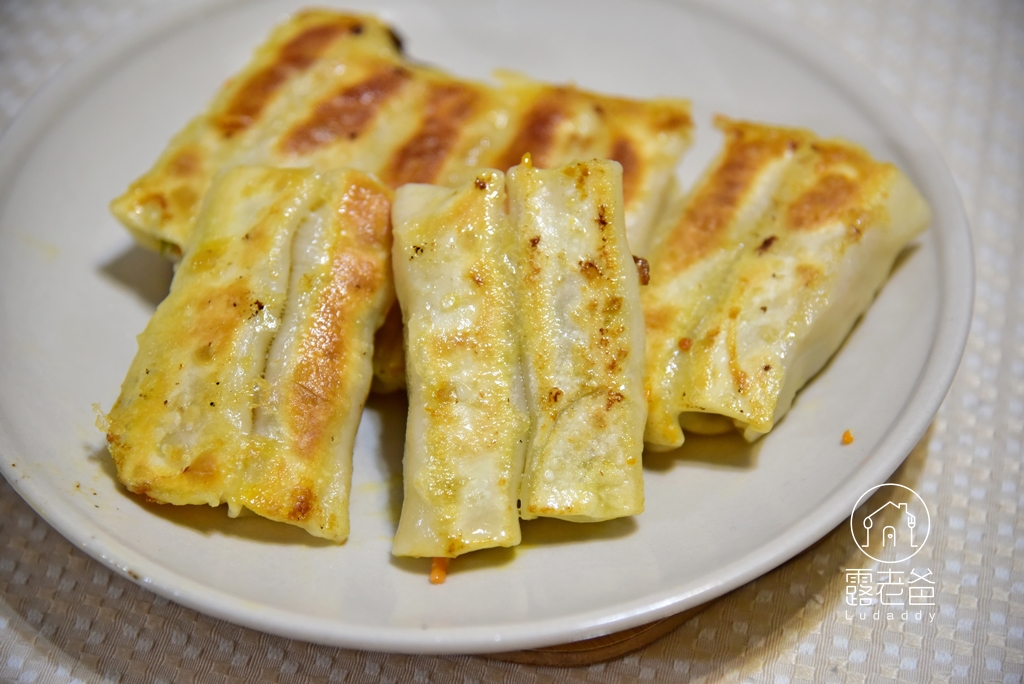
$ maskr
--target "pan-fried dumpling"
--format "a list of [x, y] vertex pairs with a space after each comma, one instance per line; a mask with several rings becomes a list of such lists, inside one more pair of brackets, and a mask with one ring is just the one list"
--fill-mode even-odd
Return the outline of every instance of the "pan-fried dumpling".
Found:
[[[536, 166], [556, 166], [580, 159], [611, 158], [622, 164], [627, 232], [634, 252], [642, 255], [654, 220], [671, 186], [674, 167], [691, 142], [692, 126], [688, 101], [668, 99], [633, 100], [590, 93], [569, 85], [551, 86], [506, 73], [498, 87], [460, 79], [403, 58], [398, 40], [388, 26], [374, 17], [318, 9], [301, 11], [276, 28], [243, 70], [225, 84], [206, 110], [176, 135], [153, 166], [110, 205], [113, 213], [142, 244], [176, 258], [188, 247], [201, 202], [213, 178], [221, 169], [240, 164], [314, 168], [322, 171], [346, 166], [375, 174], [393, 189], [407, 183], [430, 183], [456, 187], [471, 181], [480, 167], [506, 169], [531, 152]], [[378, 335], [375, 347], [375, 391], [385, 392], [403, 388], [405, 377], [397, 311]]]
[[519, 289], [527, 389], [532, 428], [520, 496], [522, 518], [553, 517], [576, 521], [598, 521], [641, 513], [644, 506], [642, 467], [643, 433], [647, 409], [644, 384], [644, 332], [638, 272], [627, 242], [622, 206], [621, 165], [609, 160], [591, 160], [544, 171], [527, 162], [510, 170], [507, 179], [511, 221], [516, 231], [520, 278]]
[[822, 140], [809, 132], [718, 118], [717, 125], [725, 134], [725, 146], [719, 157], [682, 205], [671, 213], [652, 253], [650, 283], [642, 295], [647, 327], [647, 372], [650, 385], [650, 408], [645, 439], [652, 449], [669, 449], [683, 444], [683, 430], [717, 432], [737, 426], [750, 441], [768, 432], [789, 409], [798, 390], [827, 362], [883, 284], [900, 250], [929, 224], [929, 208], [911, 182], [894, 165], [875, 161], [862, 148], [841, 140]]
[[295, 524], [316, 535], [343, 542], [348, 534], [348, 500], [353, 442], [371, 379], [372, 339], [394, 297], [390, 271], [390, 190], [365, 174], [345, 170], [319, 175], [311, 170], [236, 166], [216, 180], [198, 220], [195, 236], [178, 267], [170, 291], [139, 338], [139, 349], [108, 418], [108, 442], [121, 481], [132, 491], [164, 504], [227, 504], [233, 516], [244, 507], [269, 518]]
[[397, 191], [393, 215], [395, 283], [405, 325], [409, 404], [404, 460], [404, 502], [393, 549], [397, 556], [454, 557], [469, 551], [498, 546], [513, 546], [521, 542], [517, 501], [529, 426], [523, 382], [513, 249], [514, 239], [505, 211], [504, 175], [498, 171], [483, 171], [458, 191], [430, 185], [406, 185]]

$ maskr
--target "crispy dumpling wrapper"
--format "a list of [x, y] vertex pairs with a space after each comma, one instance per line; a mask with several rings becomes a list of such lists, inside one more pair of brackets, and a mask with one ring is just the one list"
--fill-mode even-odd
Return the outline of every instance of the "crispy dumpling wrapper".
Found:
[[671, 184], [672, 171], [692, 139], [689, 102], [669, 99], [633, 100], [590, 93], [569, 85], [547, 85], [505, 72], [498, 87], [461, 79], [405, 59], [390, 27], [374, 17], [316, 9], [299, 12], [277, 27], [241, 72], [226, 82], [204, 113], [196, 117], [171, 141], [153, 167], [110, 205], [113, 213], [142, 244], [178, 255], [188, 246], [200, 203], [215, 175], [224, 167], [247, 164], [328, 169], [347, 167], [373, 173], [393, 188], [410, 182], [458, 186], [471, 181], [478, 167], [509, 168], [530, 152], [536, 166], [547, 167], [595, 157], [616, 159], [625, 167], [626, 212], [630, 235], [644, 240]]
[[519, 518], [555, 517], [578, 522], [594, 522], [641, 513], [644, 505], [641, 461], [647, 404], [644, 395], [644, 335], [639, 276], [628, 246], [622, 207], [621, 166], [614, 161], [592, 160], [543, 171], [526, 162], [508, 171], [480, 171], [471, 182], [457, 190], [412, 184], [397, 190], [393, 218], [395, 233], [393, 256], [397, 292], [405, 323], [409, 408], [404, 465], [405, 499], [393, 550], [396, 555], [452, 557], [477, 549], [519, 544]]
[[348, 502], [353, 442], [371, 379], [372, 339], [394, 297], [390, 271], [390, 190], [363, 173], [348, 171], [317, 174], [311, 170], [237, 166], [217, 179], [198, 221], [194, 239], [177, 270], [170, 291], [139, 338], [139, 349], [108, 418], [108, 443], [121, 480], [129, 490], [166, 504], [228, 504], [232, 516], [246, 508], [269, 518], [295, 524], [315, 535], [343, 542], [349, 533]]
[[741, 122], [719, 117], [716, 122], [725, 135], [724, 150], [685, 200], [669, 214], [652, 250], [650, 284], [642, 294], [647, 330], [647, 374], [650, 385], [650, 406], [645, 439], [651, 449], [670, 449], [683, 444], [684, 429], [709, 434], [738, 427], [749, 441], [767, 433], [789, 409], [796, 393], [832, 356], [886, 279], [898, 254], [931, 220], [928, 206], [909, 180], [894, 165], [873, 160], [864, 149], [846, 141], [820, 139], [808, 131]]
[[[152, 168], [134, 181], [126, 192], [111, 203], [112, 212], [142, 244], [176, 258], [188, 247], [201, 202], [213, 178], [221, 169], [240, 164], [329, 169], [346, 167], [374, 173], [393, 189], [407, 183], [430, 183], [456, 187], [472, 180], [479, 167], [506, 169], [530, 152], [537, 167], [557, 166], [580, 159], [609, 158], [618, 160], [624, 168], [626, 226], [634, 252], [644, 254], [651, 228], [672, 184], [674, 168], [690, 144], [693, 130], [688, 101], [670, 99], [634, 100], [591, 93], [569, 85], [547, 85], [505, 72], [498, 87], [457, 78], [403, 58], [397, 38], [387, 25], [371, 16], [316, 9], [301, 11], [274, 29], [243, 70], [225, 84], [207, 108], [172, 139]], [[375, 391], [388, 392], [404, 387], [402, 339], [395, 324], [380, 331], [375, 350]]]
[[511, 221], [516, 233], [520, 276], [519, 291], [525, 366], [532, 429], [520, 495], [522, 518], [550, 517], [591, 522], [638, 514], [644, 509], [642, 464], [643, 433], [647, 410], [644, 383], [644, 325], [641, 308], [639, 275], [628, 245], [622, 206], [622, 168], [616, 161], [592, 160], [545, 171], [526, 163], [509, 170], [507, 181]]
[[345, 166], [360, 168], [351, 162], [361, 148], [371, 143], [360, 136], [406, 81], [395, 39], [385, 24], [371, 17], [320, 10], [305, 10], [276, 27], [242, 71], [227, 81], [204, 112], [194, 118], [173, 138], [152, 167], [111, 203], [111, 210], [140, 243], [174, 257], [189, 248], [201, 203], [214, 178], [223, 168], [243, 164], [277, 166], [315, 166], [302, 160], [327, 147], [337, 152], [321, 170]]
[[409, 403], [404, 460], [404, 502], [393, 549], [395, 556], [451, 557], [482, 548], [516, 545], [521, 541], [517, 500], [529, 425], [522, 374], [514, 265], [510, 258], [515, 241], [504, 208], [506, 200], [503, 173], [486, 170], [458, 191], [430, 185], [407, 185], [397, 190], [393, 216], [395, 282], [405, 324]]

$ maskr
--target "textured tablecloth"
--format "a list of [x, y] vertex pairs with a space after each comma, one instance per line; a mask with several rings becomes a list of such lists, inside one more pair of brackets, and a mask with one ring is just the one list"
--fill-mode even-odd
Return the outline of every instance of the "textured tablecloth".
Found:
[[[81, 553], [39, 518], [6, 483], [0, 481], [0, 679], [13, 682], [190, 681], [212, 682], [403, 681], [427, 682], [812, 681], [955, 681], [1021, 683], [1024, 666], [1024, 484], [1021, 469], [1024, 422], [1024, 3], [1020, 0], [781, 0], [763, 4], [820, 33], [853, 56], [908, 105], [944, 154], [966, 204], [976, 249], [977, 291], [971, 334], [957, 378], [929, 433], [891, 480], [914, 487], [933, 510], [932, 536], [914, 562], [933, 571], [935, 619], [858, 620], [847, 604], [848, 568], [867, 567], [844, 526], [787, 564], [719, 600], [665, 638], [629, 656], [594, 666], [562, 669], [514, 665], [481, 658], [385, 655], [310, 645], [234, 626], [186, 609], [132, 584]], [[60, 67], [93, 42], [154, 4], [156, 0], [0, 0], [0, 129], [12, 120], [28, 97]]]

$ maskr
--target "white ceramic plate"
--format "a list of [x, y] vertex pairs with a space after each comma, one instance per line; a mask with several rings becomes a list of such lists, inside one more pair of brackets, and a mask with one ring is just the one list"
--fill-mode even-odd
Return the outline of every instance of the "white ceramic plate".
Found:
[[[892, 96], [829, 45], [780, 19], [725, 4], [516, 0], [427, 4], [406, 0], [348, 2], [351, 8], [378, 12], [404, 35], [410, 54], [466, 76], [484, 78], [497, 66], [518, 69], [539, 78], [635, 96], [673, 95], [693, 98], [699, 142], [681, 169], [684, 181], [693, 180], [719, 143], [708, 122], [712, 112], [802, 126], [857, 141], [907, 170], [934, 207], [935, 224], [904, 260], [836, 358], [806, 389], [778, 429], [751, 449], [736, 438], [693, 440], [681, 452], [647, 459], [647, 511], [637, 519], [587, 526], [538, 521], [525, 525], [522, 547], [460, 557], [443, 587], [427, 583], [425, 562], [395, 561], [388, 552], [399, 506], [404, 407], [400, 400], [370, 402], [358, 435], [352, 503], [352, 537], [343, 547], [324, 544], [295, 529], [254, 518], [229, 520], [222, 508], [150, 506], [118, 486], [90, 405], [110, 408], [135, 349], [135, 340], [170, 281], [170, 267], [137, 247], [106, 211], [106, 203], [149, 166], [171, 135], [193, 115], [296, 3], [272, 0], [258, 3], [176, 5], [109, 37], [69, 66], [26, 106], [0, 142], [0, 468], [25, 500], [59, 531], [97, 559], [159, 594], [230, 621], [287, 636], [362, 649], [410, 652], [479, 652], [512, 650], [592, 637], [637, 625], [697, 605], [757, 577], [805, 548], [841, 522], [862, 492], [885, 479], [915, 446], [948, 389], [961, 354], [969, 325], [973, 278], [969, 235], [956, 189], [932, 143]], [[838, 437], [849, 427], [856, 443], [843, 448]]]

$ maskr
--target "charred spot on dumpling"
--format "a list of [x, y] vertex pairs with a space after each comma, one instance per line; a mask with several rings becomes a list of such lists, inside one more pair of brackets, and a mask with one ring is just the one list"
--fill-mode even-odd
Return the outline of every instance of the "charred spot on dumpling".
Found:
[[587, 180], [590, 175], [590, 168], [588, 164], [581, 162], [574, 165], [566, 167], [564, 172], [569, 175], [574, 176], [577, 191], [584, 197], [587, 195]]
[[602, 273], [595, 263], [592, 261], [588, 260], [584, 262], [582, 260], [579, 264], [579, 269], [582, 275], [588, 280], [592, 280], [601, 277]]
[[302, 487], [295, 492], [292, 506], [288, 514], [288, 518], [293, 521], [304, 521], [309, 515], [314, 507], [316, 496], [308, 487]]
[[763, 254], [768, 251], [775, 242], [776, 242], [777, 238], [775, 235], [770, 235], [762, 241], [762, 242], [756, 249], [757, 254]]
[[623, 302], [622, 297], [616, 296], [608, 298], [603, 310], [604, 313], [614, 313], [621, 310]]
[[609, 372], [614, 373], [619, 370], [620, 364], [623, 361], [628, 357], [629, 353], [628, 349], [620, 348], [608, 363], [606, 367]]

